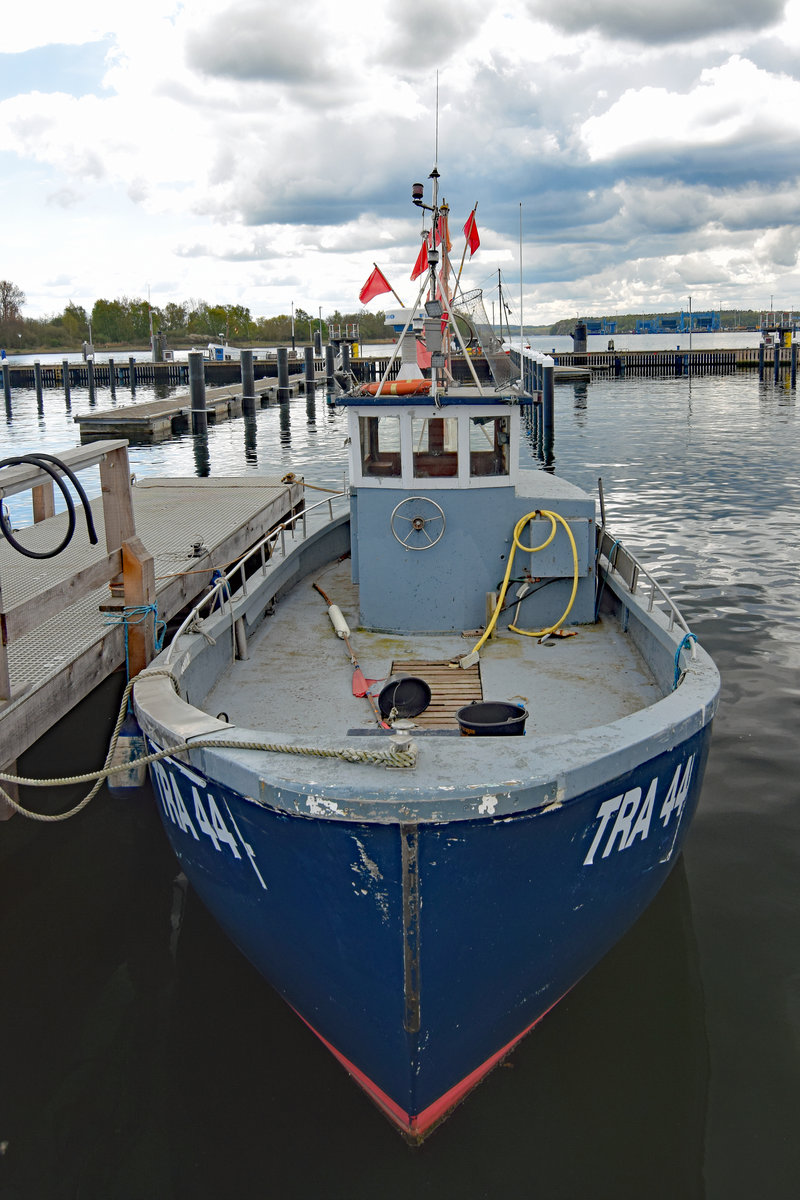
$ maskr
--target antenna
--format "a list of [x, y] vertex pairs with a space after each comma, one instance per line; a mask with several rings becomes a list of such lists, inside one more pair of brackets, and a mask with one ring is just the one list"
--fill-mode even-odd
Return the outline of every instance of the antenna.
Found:
[[434, 163], [438, 168], [438, 155], [439, 133], [439, 72], [437, 68], [436, 75], [436, 91], [435, 134], [435, 148]]

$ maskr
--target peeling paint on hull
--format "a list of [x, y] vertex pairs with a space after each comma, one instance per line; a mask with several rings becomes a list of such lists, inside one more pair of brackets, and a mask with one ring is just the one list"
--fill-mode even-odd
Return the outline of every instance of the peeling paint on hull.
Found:
[[698, 798], [710, 736], [710, 723], [683, 743], [566, 803], [507, 816], [412, 824], [345, 821], [330, 815], [306, 816], [258, 804], [175, 760], [165, 759], [154, 775], [164, 827], [190, 882], [233, 940], [395, 1123], [411, 1139], [422, 1139], [609, 949], [650, 902], [677, 858]]

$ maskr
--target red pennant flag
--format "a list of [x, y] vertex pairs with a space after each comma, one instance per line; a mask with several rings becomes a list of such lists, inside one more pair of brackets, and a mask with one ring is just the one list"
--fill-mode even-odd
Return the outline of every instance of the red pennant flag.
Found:
[[381, 271], [376, 265], [359, 293], [359, 299], [364, 304], [368, 303], [372, 298], [385, 292], [391, 292], [391, 286]]
[[475, 219], [474, 209], [470, 214], [466, 222], [463, 230], [470, 250], [470, 258], [480, 246], [480, 239]]
[[410, 277], [412, 281], [418, 278], [428, 267], [428, 250], [430, 243], [430, 234], [426, 233], [424, 238], [416, 261]]

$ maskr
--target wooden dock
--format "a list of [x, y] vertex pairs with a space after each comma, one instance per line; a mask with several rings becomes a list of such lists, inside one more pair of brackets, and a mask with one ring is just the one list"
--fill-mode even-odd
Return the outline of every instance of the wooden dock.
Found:
[[[81, 441], [85, 443], [97, 439], [124, 437], [129, 443], [150, 444], [160, 442], [189, 427], [192, 413], [191, 397], [187, 392], [164, 399], [77, 414], [73, 419], [79, 425]], [[205, 411], [208, 422], [213, 424], [241, 415], [243, 406], [242, 385], [238, 383], [205, 391]], [[262, 405], [278, 399], [278, 386], [274, 380], [255, 381], [255, 400]], [[302, 387], [303, 382], [295, 378], [287, 390], [295, 396]]]
[[[11, 763], [126, 660], [126, 635], [120, 618], [122, 605], [130, 603], [128, 588], [131, 564], [151, 569], [159, 619], [168, 620], [205, 590], [215, 569], [227, 565], [303, 502], [303, 481], [262, 477], [145, 479], [131, 487], [125, 442], [105, 442], [77, 448], [58, 456], [76, 472], [100, 465], [103, 496], [90, 504], [100, 542], [91, 546], [80, 506], [76, 504], [76, 528], [72, 540], [56, 558], [32, 559], [20, 555], [0, 534], [0, 770]], [[30, 466], [0, 470], [0, 498], [33, 489], [35, 522], [18, 533], [26, 548], [42, 550], [59, 544], [67, 528], [67, 514], [47, 515], [52, 510], [51, 479]], [[129, 656], [134, 627], [128, 625]], [[115, 496], [114, 475], [123, 487]], [[119, 595], [124, 571], [125, 597]], [[131, 498], [128, 512], [124, 488]]]

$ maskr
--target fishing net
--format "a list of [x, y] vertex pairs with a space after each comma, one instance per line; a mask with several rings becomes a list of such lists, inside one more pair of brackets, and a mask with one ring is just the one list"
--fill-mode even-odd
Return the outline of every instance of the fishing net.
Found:
[[476, 289], [459, 295], [452, 307], [454, 314], [463, 318], [474, 330], [484, 357], [488, 363], [494, 382], [498, 388], [507, 386], [513, 381], [519, 378], [519, 372], [503, 349], [503, 345], [488, 318], [483, 302], [481, 289]]

